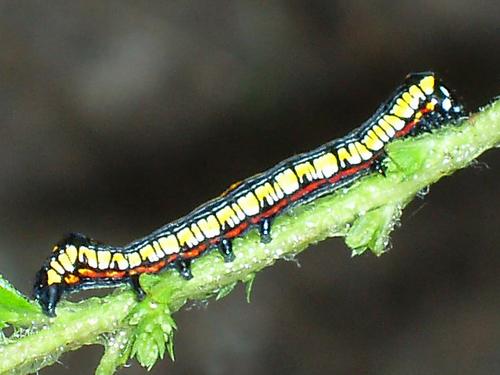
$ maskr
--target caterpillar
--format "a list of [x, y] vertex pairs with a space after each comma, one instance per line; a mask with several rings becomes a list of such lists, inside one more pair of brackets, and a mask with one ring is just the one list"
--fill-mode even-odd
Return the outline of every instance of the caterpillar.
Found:
[[232, 240], [243, 235], [251, 228], [258, 228], [261, 242], [266, 243], [272, 240], [271, 225], [274, 218], [292, 207], [306, 203], [351, 184], [367, 174], [378, 172], [384, 173], [385, 146], [394, 140], [428, 131], [464, 116], [463, 108], [451, 95], [449, 91], [432, 72], [409, 74], [406, 79], [366, 122], [343, 138], [331, 141], [312, 151], [292, 156], [264, 172], [232, 185], [220, 196], [200, 206], [187, 215], [154, 231], [150, 234], [120, 248], [104, 244], [78, 233], [69, 234], [55, 245], [52, 252], [36, 275], [33, 295], [47, 315], [55, 317], [56, 306], [63, 294], [80, 290], [130, 283], [140, 300], [145, 294], [139, 283], [139, 276], [144, 273], [156, 273], [168, 268], [176, 268], [185, 279], [193, 278], [190, 267], [191, 262], [212, 249], [218, 249], [226, 262], [234, 260]]

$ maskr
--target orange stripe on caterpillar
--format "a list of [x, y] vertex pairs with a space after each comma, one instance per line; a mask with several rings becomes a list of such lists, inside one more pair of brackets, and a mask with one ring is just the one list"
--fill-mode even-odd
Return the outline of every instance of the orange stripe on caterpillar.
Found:
[[370, 173], [385, 172], [383, 161], [385, 146], [395, 139], [414, 135], [440, 126], [444, 123], [465, 116], [462, 107], [455, 102], [450, 93], [431, 72], [408, 75], [405, 83], [360, 127], [345, 137], [325, 144], [314, 150], [290, 158], [265, 172], [233, 184], [218, 197], [197, 208], [187, 215], [124, 247], [114, 247], [100, 243], [80, 234], [70, 235], [58, 243], [37, 274], [34, 290], [35, 296], [47, 314], [55, 316], [55, 308], [62, 294], [67, 291], [112, 284], [130, 283], [140, 299], [144, 294], [140, 286], [138, 275], [146, 273], [156, 273], [168, 268], [176, 268], [186, 280], [192, 277], [190, 269], [191, 262], [213, 249], [218, 249], [226, 262], [234, 258], [231, 240], [244, 235], [249, 230], [257, 226], [262, 243], [271, 241], [272, 219], [295, 206], [305, 203], [349, 185]]

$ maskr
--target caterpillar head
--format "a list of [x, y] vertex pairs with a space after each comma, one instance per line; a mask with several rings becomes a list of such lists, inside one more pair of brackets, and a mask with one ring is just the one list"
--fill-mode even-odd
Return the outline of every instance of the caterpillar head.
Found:
[[433, 101], [434, 99], [438, 111], [442, 117], [446, 120], [455, 120], [464, 117], [465, 115], [464, 109], [462, 105], [457, 102], [450, 92], [450, 91], [441, 81], [437, 79], [436, 82], [436, 86], [433, 95]]
[[407, 83], [410, 93], [414, 87], [418, 87], [420, 91], [424, 93], [425, 97], [427, 113], [425, 122], [429, 128], [437, 126], [447, 121], [452, 121], [465, 117], [465, 113], [463, 108], [453, 96], [450, 91], [433, 72], [424, 72], [411, 74], [407, 78]]

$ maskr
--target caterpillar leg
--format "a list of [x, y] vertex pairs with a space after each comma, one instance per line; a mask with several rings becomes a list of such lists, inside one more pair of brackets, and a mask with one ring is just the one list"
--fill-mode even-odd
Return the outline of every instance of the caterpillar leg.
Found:
[[272, 239], [271, 234], [271, 218], [263, 218], [259, 223], [259, 229], [260, 239], [262, 243], [267, 243], [271, 242]]
[[136, 294], [139, 301], [141, 301], [145, 298], [146, 294], [145, 292], [140, 285], [139, 280], [139, 276], [141, 275], [136, 274], [130, 276], [130, 284], [132, 287], [132, 288]]
[[385, 163], [387, 156], [386, 151], [382, 151], [377, 159], [375, 159], [372, 165], [373, 170], [379, 173], [386, 178], [387, 166]]
[[235, 257], [232, 248], [232, 241], [228, 239], [224, 238], [218, 243], [218, 248], [223, 257], [225, 262], [231, 262], [233, 261]]
[[40, 304], [44, 313], [50, 317], [54, 317], [56, 316], [55, 312], [55, 308], [61, 297], [62, 291], [59, 285], [50, 285], [38, 291], [35, 297]]
[[187, 259], [180, 259], [176, 261], [175, 265], [180, 274], [184, 279], [188, 280], [192, 278], [193, 277], [191, 271], [190, 267], [191, 265], [191, 260]]

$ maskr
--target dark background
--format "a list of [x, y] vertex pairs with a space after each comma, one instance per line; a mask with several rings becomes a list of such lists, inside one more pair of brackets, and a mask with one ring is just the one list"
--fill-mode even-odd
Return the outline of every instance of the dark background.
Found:
[[[0, 14], [0, 271], [24, 292], [30, 293], [34, 274], [63, 232], [80, 231], [104, 241], [122, 245], [185, 213], [220, 192], [232, 182], [265, 169], [284, 158], [345, 134], [365, 120], [410, 71], [433, 70], [439, 72], [472, 112], [500, 92], [500, 7], [497, 1], [341, 1], [193, 1], [107, 2], [95, 1], [51, 2], [1, 1]], [[417, 199], [406, 209], [402, 224], [392, 236], [392, 251], [380, 258], [369, 255], [353, 258], [341, 240], [327, 240], [300, 255], [301, 269], [292, 262], [281, 262], [257, 275], [251, 304], [245, 303], [242, 287], [220, 302], [177, 313], [176, 363], [165, 360], [155, 366], [151, 374], [500, 374], [499, 179], [500, 160], [498, 150], [483, 155], [477, 164], [437, 183], [424, 199]], [[102, 351], [95, 347], [64, 355], [59, 365], [43, 370], [40, 374], [91, 374]], [[146, 373], [134, 363], [121, 374]]]

